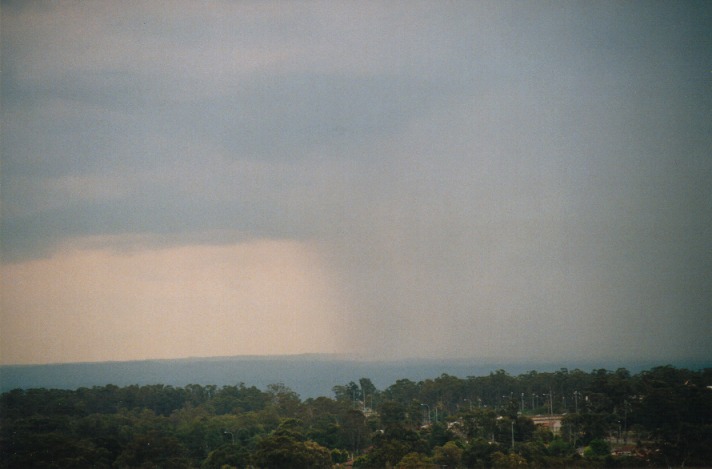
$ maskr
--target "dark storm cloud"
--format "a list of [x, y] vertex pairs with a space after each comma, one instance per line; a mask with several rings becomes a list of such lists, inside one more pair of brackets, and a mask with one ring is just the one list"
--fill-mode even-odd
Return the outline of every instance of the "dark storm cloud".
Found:
[[16, 261], [51, 254], [62, 241], [91, 236], [151, 236], [157, 244], [227, 243], [259, 238], [311, 240], [321, 245], [350, 303], [341, 320], [348, 331], [345, 346], [383, 355], [571, 356], [707, 356], [711, 350], [704, 340], [712, 304], [712, 219], [712, 9], [705, 3], [543, 3], [365, 4], [363, 12], [345, 3], [324, 8], [316, 4], [184, 5], [186, 11], [138, 2], [118, 14], [102, 4], [23, 7], [10, 3], [3, 13], [2, 259]]

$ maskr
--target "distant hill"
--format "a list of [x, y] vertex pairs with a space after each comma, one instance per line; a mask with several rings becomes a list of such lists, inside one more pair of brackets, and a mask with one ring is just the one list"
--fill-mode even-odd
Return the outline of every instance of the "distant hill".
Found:
[[[665, 363], [607, 364], [585, 363], [497, 363], [471, 359], [452, 359], [448, 360], [416, 359], [393, 361], [374, 361], [354, 359], [338, 355], [309, 354], [284, 356], [247, 356], [113, 362], [0, 366], [0, 393], [17, 388], [49, 388], [72, 389], [113, 384], [118, 386], [156, 384], [183, 386], [190, 384], [214, 384], [219, 386], [243, 383], [263, 389], [270, 384], [283, 383], [299, 394], [302, 399], [321, 396], [333, 397], [332, 387], [367, 377], [381, 390], [405, 378], [415, 381], [438, 377], [444, 373], [462, 378], [486, 375], [495, 370], [502, 369], [514, 376], [533, 370], [540, 372], [558, 370], [563, 367], [588, 371], [599, 368], [612, 370], [623, 367], [634, 373]], [[676, 366], [692, 369], [700, 369], [711, 365], [696, 363], [671, 363]]]

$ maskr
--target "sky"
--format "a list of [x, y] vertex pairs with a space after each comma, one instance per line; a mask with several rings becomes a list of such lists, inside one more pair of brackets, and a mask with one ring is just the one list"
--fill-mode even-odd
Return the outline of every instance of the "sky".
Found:
[[595, 2], [425, 1], [198, 1], [3, 1], [1, 11], [0, 233], [1, 237], [0, 364], [22, 364], [217, 356], [334, 353], [380, 360], [416, 358], [567, 362], [574, 360], [658, 361], [707, 360], [712, 356], [712, 48], [712, 3], [687, 1]]

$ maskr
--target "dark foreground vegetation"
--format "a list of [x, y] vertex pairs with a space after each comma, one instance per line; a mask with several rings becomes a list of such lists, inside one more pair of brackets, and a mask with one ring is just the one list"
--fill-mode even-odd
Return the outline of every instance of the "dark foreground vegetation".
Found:
[[560, 371], [549, 373], [531, 372], [514, 377], [500, 370], [487, 376], [460, 378], [448, 375], [419, 382], [402, 379], [380, 391], [366, 378], [333, 388], [334, 396], [303, 400], [286, 386], [275, 384], [264, 390], [242, 384], [224, 387], [189, 385], [182, 388], [160, 385], [118, 387], [111, 385], [73, 390], [39, 389], [9, 391], [0, 397], [0, 468], [136, 467], [149, 468], [202, 468], [246, 467], [265, 468], [396, 467], [400, 468], [561, 467], [712, 466], [712, 369], [693, 371], [665, 366], [633, 375], [626, 370]]

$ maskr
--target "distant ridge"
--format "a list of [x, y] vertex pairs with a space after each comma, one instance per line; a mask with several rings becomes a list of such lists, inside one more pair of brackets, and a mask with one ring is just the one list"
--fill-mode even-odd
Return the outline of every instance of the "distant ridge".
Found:
[[333, 397], [333, 386], [355, 381], [362, 377], [370, 378], [379, 389], [384, 389], [399, 379], [418, 381], [447, 374], [464, 378], [471, 376], [482, 376], [501, 369], [514, 376], [534, 370], [538, 372], [556, 371], [562, 368], [583, 370], [627, 368], [632, 374], [658, 366], [671, 364], [677, 367], [697, 370], [712, 366], [710, 362], [704, 363], [689, 361], [624, 364], [618, 363], [602, 363], [500, 362], [478, 359], [431, 359], [419, 358], [380, 361], [337, 354], [302, 354], [298, 355], [260, 355], [213, 357], [195, 357], [176, 359], [152, 359], [148, 360], [29, 365], [0, 365], [0, 393], [17, 388], [47, 388], [72, 389], [113, 384], [119, 386], [157, 384], [184, 386], [188, 384], [232, 385], [242, 383], [264, 389], [270, 384], [283, 383], [299, 394], [303, 399], [321, 396]]

